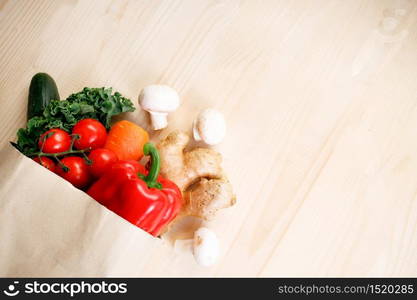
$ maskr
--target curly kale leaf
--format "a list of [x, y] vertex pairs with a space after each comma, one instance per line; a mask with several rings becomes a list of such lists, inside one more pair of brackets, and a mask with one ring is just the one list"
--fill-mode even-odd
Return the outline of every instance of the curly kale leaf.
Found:
[[128, 99], [123, 97], [120, 93], [116, 92], [112, 95], [112, 88], [89, 88], [85, 87], [82, 91], [71, 95], [65, 100], [52, 100], [45, 109], [42, 116], [37, 116], [32, 118], [27, 122], [27, 126], [18, 130], [17, 135], [17, 148], [25, 154], [32, 153], [37, 151], [37, 143], [40, 135], [47, 130], [54, 128], [60, 128], [70, 133], [72, 128], [79, 120], [87, 118], [97, 119], [108, 129], [110, 128], [111, 118], [114, 116], [124, 112], [131, 112], [135, 110], [133, 103]]

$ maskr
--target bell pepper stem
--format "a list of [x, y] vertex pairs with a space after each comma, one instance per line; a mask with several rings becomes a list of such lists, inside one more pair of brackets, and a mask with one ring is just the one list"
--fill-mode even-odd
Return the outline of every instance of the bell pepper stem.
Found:
[[149, 188], [153, 188], [162, 189], [162, 186], [157, 180], [159, 174], [160, 168], [160, 157], [158, 151], [155, 146], [151, 143], [146, 143], [144, 146], [143, 151], [144, 155], [150, 155], [151, 162], [149, 171], [147, 176], [140, 176], [145, 182]]

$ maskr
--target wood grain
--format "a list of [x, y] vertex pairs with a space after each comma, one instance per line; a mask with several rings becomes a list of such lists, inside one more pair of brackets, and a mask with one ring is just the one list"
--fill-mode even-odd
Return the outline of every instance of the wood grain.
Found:
[[[17, 128], [24, 125], [29, 81], [34, 73], [42, 71], [51, 74], [57, 80], [62, 98], [87, 86], [111, 86], [135, 101], [141, 88], [150, 83], [170, 84], [181, 93], [182, 106], [170, 119], [170, 127], [153, 137], [157, 139], [175, 128], [189, 131], [193, 118], [201, 108], [214, 107], [225, 113], [228, 124], [227, 140], [216, 149], [223, 153], [225, 167], [236, 190], [238, 204], [221, 215], [212, 225], [222, 240], [222, 255], [218, 264], [207, 269], [197, 266], [190, 255], [170, 256], [158, 252], [143, 268], [143, 274], [149, 276], [417, 276], [417, 2], [368, 0], [338, 1], [193, 1], [61, 0], [57, 1], [23, 0], [4, 1], [0, 2], [0, 134], [1, 146], [14, 139]], [[145, 127], [147, 119], [143, 112], [137, 111], [130, 116]]]

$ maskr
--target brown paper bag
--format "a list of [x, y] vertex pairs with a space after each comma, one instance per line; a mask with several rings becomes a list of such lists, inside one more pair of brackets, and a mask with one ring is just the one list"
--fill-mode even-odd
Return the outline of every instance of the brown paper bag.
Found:
[[7, 145], [0, 152], [2, 158], [0, 162], [0, 276], [14, 277], [23, 276], [49, 277], [130, 276], [147, 275], [146, 270], [151, 268], [148, 261], [157, 260], [154, 255], [168, 255], [173, 254], [170, 247], [161, 240], [153, 237], [107, 209], [83, 192], [75, 188], [69, 183], [18, 152], [11, 145]]

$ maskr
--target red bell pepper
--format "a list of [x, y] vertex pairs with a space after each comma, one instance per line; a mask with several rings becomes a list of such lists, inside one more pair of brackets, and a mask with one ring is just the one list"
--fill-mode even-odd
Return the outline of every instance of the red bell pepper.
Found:
[[149, 172], [138, 161], [119, 161], [113, 164], [100, 179], [91, 186], [87, 193], [97, 201], [128, 221], [155, 236], [159, 235], [164, 227], [173, 220], [180, 210], [182, 203], [182, 195], [176, 184], [158, 175], [160, 168], [160, 160], [158, 152], [154, 145], [148, 143], [144, 145], [143, 153], [151, 156]]

